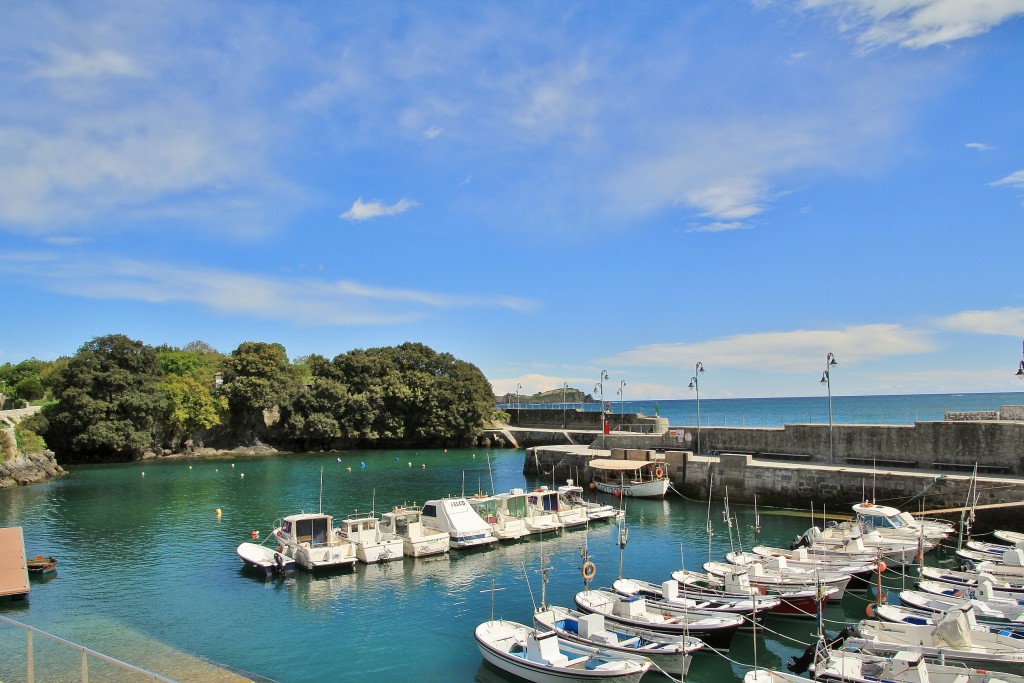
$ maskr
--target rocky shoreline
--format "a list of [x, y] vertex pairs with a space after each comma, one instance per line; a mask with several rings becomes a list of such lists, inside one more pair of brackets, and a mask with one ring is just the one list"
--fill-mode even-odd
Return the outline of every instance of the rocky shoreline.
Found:
[[67, 473], [56, 461], [54, 453], [50, 450], [37, 453], [21, 454], [0, 463], [0, 489], [16, 486], [43, 483], [50, 478], [63, 475]]

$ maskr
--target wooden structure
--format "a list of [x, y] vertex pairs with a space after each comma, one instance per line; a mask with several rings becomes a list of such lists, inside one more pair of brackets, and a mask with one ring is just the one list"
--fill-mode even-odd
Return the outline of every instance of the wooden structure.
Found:
[[0, 528], [0, 598], [7, 598], [13, 600], [24, 599], [28, 594], [30, 589], [27, 568], [23, 534], [21, 527]]

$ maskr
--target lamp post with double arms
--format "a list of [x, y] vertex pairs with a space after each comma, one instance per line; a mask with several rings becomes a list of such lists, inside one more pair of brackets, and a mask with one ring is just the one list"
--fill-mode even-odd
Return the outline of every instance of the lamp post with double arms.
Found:
[[830, 382], [830, 369], [836, 366], [837, 362], [833, 353], [829, 352], [826, 357], [826, 361], [825, 370], [820, 381], [826, 385], [828, 394], [829, 439], [829, 464], [834, 464], [834, 460], [833, 417], [832, 400]]
[[516, 390], [516, 417], [517, 427], [521, 426], [521, 415], [520, 392], [522, 385], [517, 383]]
[[626, 384], [625, 380], [620, 380], [620, 385], [617, 391], [620, 397], [620, 421], [624, 419], [624, 388]]
[[566, 409], [566, 392], [569, 387], [568, 383], [564, 381], [562, 390], [563, 398], [562, 402], [563, 408], [563, 429], [567, 428]]
[[603, 389], [604, 381], [609, 378], [608, 372], [605, 370], [601, 370], [598, 384], [595, 386], [595, 390], [599, 391], [600, 399], [602, 445], [604, 445], [604, 436], [606, 428], [606, 421], [605, 408], [603, 394]]
[[[1020, 363], [1017, 371], [1015, 374], [1020, 380], [1024, 381], [1024, 359], [1022, 359]], [[1024, 342], [1022, 342], [1022, 356], [1024, 356]]]
[[699, 374], [704, 373], [704, 367], [701, 361], [695, 364], [695, 371], [693, 376], [690, 381], [689, 388], [695, 390], [696, 394], [697, 425], [696, 454], [700, 454], [701, 450], [700, 443], [700, 437], [701, 421], [700, 414], [699, 391]]

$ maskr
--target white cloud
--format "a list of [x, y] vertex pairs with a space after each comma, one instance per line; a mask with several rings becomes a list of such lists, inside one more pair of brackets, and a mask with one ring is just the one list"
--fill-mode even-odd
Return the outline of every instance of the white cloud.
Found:
[[77, 53], [63, 50], [53, 53], [51, 63], [35, 70], [33, 75], [54, 79], [96, 79], [109, 76], [132, 77], [141, 77], [146, 75], [146, 71], [139, 66], [127, 55], [108, 49], [103, 49], [88, 53]]
[[828, 8], [839, 12], [843, 28], [859, 31], [858, 41], [869, 48], [890, 45], [919, 49], [972, 37], [986, 32], [1002, 23], [1024, 14], [1024, 1], [1020, 0], [803, 0], [803, 6], [809, 8]]
[[75, 246], [92, 241], [91, 238], [66, 236], [50, 236], [44, 238], [44, 242], [51, 245], [65, 247]]
[[999, 180], [989, 183], [993, 186], [1009, 186], [1020, 189], [1024, 189], [1024, 168], [1011, 174]]
[[991, 146], [983, 143], [974, 142], [965, 144], [965, 148], [969, 149], [981, 151], [989, 151], [995, 148]]
[[699, 225], [695, 225], [687, 229], [686, 232], [691, 233], [712, 233], [751, 229], [752, 226], [738, 221], [726, 222], [719, 221], [711, 223]]
[[765, 181], [753, 178], [738, 178], [729, 182], [692, 191], [686, 194], [687, 203], [700, 209], [708, 216], [725, 219], [744, 219], [761, 213], [764, 207], [759, 203], [765, 199], [767, 192]]
[[953, 330], [973, 333], [995, 335], [1024, 336], [1024, 308], [1005, 307], [997, 310], [977, 310], [963, 311], [940, 319], [935, 323], [940, 327]]
[[436, 126], [432, 126], [425, 131], [423, 135], [429, 139], [435, 139], [441, 135], [444, 129]]
[[153, 303], [180, 302], [199, 305], [226, 315], [238, 315], [270, 320], [286, 321], [309, 326], [391, 324], [427, 318], [440, 310], [494, 308], [526, 312], [538, 307], [535, 301], [506, 295], [468, 294], [448, 294], [423, 290], [379, 287], [349, 280], [331, 281], [306, 278], [290, 280], [230, 271], [178, 266], [162, 263], [81, 255], [76, 261], [57, 253], [38, 252], [0, 253], [0, 271], [31, 278], [41, 287], [68, 295], [107, 300], [132, 300]]
[[886, 357], [919, 354], [931, 351], [933, 346], [926, 332], [892, 324], [867, 324], [835, 330], [802, 330], [745, 334], [697, 343], [673, 343], [645, 345], [599, 361], [607, 365], [655, 367], [687, 367], [697, 359], [708, 365], [774, 372], [807, 371], [823, 365], [827, 353], [833, 352], [840, 363], [857, 363]]
[[385, 205], [378, 201], [364, 202], [360, 196], [353, 204], [349, 210], [341, 214], [340, 218], [351, 221], [360, 221], [374, 218], [401, 214], [418, 205], [415, 201], [403, 198], [391, 206]]

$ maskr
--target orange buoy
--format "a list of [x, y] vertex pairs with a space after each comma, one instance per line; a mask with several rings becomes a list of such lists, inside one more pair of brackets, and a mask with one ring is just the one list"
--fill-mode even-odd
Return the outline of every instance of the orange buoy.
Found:
[[251, 536], [253, 539], [257, 539], [259, 537], [259, 533], [258, 530], [254, 530], [251, 532]]
[[870, 603], [869, 603], [866, 608], [866, 614], [868, 618], [873, 618], [874, 616], [874, 605]]
[[878, 572], [880, 573], [884, 573], [887, 569], [887, 565], [883, 562], [879, 562], [878, 565]]
[[592, 490], [596, 490], [596, 485], [593, 481], [589, 484], [589, 488]]

